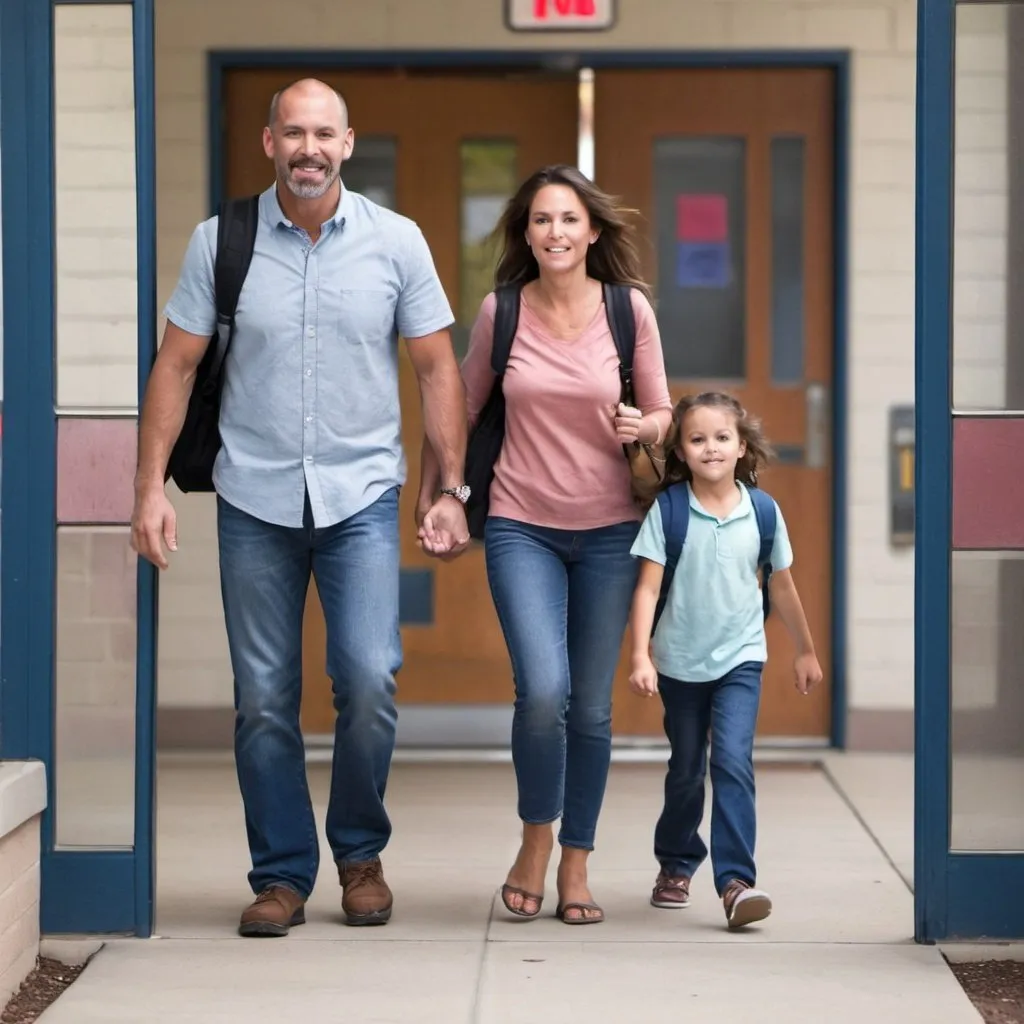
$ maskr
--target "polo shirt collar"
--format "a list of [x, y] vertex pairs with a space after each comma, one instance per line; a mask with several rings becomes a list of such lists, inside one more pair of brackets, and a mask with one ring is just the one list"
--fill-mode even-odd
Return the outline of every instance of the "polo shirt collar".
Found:
[[716, 516], [706, 510], [697, 499], [689, 482], [687, 482], [687, 490], [690, 507], [702, 517], [716, 521], [727, 522], [752, 514], [753, 508], [749, 493], [745, 485], [738, 480], [736, 484], [741, 493], [741, 500], [725, 519], [721, 520]]

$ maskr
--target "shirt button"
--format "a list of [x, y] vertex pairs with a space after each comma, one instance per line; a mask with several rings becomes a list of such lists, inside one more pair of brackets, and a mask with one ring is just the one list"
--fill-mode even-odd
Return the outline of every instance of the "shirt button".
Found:
[[306, 422], [308, 423], [312, 422], [312, 416], [307, 416], [306, 418]]
[[308, 368], [305, 372], [307, 377], [311, 377], [312, 375], [312, 370]]

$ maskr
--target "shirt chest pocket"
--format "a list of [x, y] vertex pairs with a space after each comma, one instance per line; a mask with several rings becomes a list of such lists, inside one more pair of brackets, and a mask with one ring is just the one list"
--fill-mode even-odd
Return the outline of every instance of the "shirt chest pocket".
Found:
[[396, 296], [391, 290], [384, 288], [343, 288], [338, 291], [337, 324], [338, 336], [342, 343], [355, 343], [383, 345], [390, 342], [395, 328]]
[[734, 563], [745, 561], [753, 565], [756, 561], [758, 551], [756, 538], [751, 538], [745, 530], [735, 528], [736, 524], [727, 524], [723, 527], [719, 527], [716, 532], [716, 545], [718, 558], [724, 562]]

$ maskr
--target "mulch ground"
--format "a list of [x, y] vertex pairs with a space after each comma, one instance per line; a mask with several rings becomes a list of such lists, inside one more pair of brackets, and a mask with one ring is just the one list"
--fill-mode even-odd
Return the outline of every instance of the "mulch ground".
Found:
[[950, 963], [950, 968], [987, 1024], [1024, 1024], [1024, 962], [991, 960], [974, 963]]
[[36, 967], [26, 979], [0, 1015], [0, 1024], [32, 1024], [64, 991], [81, 973], [85, 966], [70, 967], [53, 959], [39, 958]]

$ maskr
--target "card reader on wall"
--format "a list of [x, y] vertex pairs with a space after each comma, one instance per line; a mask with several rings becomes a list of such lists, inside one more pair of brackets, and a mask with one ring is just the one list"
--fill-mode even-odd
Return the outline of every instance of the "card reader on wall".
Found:
[[913, 545], [915, 534], [915, 416], [913, 405], [891, 406], [889, 415], [890, 481], [890, 541], [893, 546], [904, 547]]

